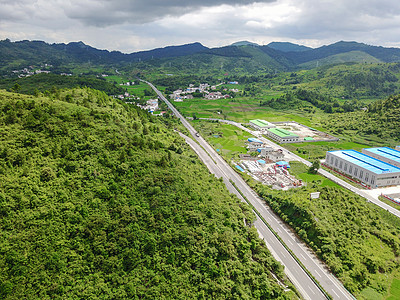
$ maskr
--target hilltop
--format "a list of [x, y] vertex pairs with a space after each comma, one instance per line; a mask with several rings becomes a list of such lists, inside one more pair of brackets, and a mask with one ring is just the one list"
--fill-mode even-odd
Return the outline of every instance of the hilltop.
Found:
[[208, 171], [173, 128], [180, 128], [179, 122], [172, 117], [156, 118], [134, 106], [123, 104], [101, 92], [87, 88], [59, 90], [47, 96], [32, 96], [0, 91], [0, 121], [1, 125], [0, 162], [0, 298], [5, 299], [82, 298], [87, 299], [136, 299], [239, 298], [290, 299], [295, 294], [284, 292], [274, 276], [286, 282], [281, 265], [274, 260], [255, 230], [245, 225], [255, 220], [251, 210], [228, 192], [223, 182], [210, 175]]

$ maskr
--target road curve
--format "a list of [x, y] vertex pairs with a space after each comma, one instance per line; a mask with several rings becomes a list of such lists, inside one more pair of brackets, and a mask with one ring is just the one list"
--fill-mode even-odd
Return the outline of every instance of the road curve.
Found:
[[[205, 150], [200, 157], [204, 162], [208, 161], [209, 168], [214, 170], [213, 173], [223, 178], [225, 182], [232, 180], [236, 186], [269, 225], [275, 231], [301, 262], [328, 293], [335, 299], [355, 299], [307, 247], [291, 230], [287, 225], [282, 222], [264, 202], [264, 201], [257, 196], [246, 183], [222, 158], [201, 136], [196, 136], [196, 131], [191, 125], [164, 96], [155, 86], [144, 80], [157, 94], [180, 120], [190, 133], [201, 146], [200, 149]], [[263, 236], [268, 247], [274, 255], [285, 267], [285, 272], [306, 299], [326, 299], [325, 295], [321, 291], [313, 280], [309, 277], [298, 263], [264, 222], [258, 216], [255, 225], [261, 236]], [[230, 192], [233, 188], [227, 185]], [[215, 164], [219, 170], [215, 170]], [[208, 160], [210, 156], [213, 160]], [[202, 151], [198, 150], [198, 154]]]

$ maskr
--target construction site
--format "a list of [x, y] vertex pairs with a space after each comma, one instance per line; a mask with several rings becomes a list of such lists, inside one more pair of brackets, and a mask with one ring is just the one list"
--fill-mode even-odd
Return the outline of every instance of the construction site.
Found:
[[236, 165], [237, 169], [242, 172], [246, 172], [256, 180], [273, 187], [272, 188], [284, 190], [303, 186], [303, 182], [289, 173], [290, 165], [287, 161], [283, 160], [285, 158], [284, 155], [280, 149], [274, 149], [270, 147], [264, 147], [263, 143], [258, 139], [250, 138], [247, 145], [248, 150], [258, 155], [242, 154], [239, 156], [240, 160]]

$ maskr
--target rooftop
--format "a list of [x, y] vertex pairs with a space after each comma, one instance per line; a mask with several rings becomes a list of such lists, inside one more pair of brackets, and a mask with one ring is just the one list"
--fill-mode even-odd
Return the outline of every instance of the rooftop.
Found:
[[248, 142], [255, 143], [261, 143], [262, 145], [263, 142], [255, 138], [248, 138]]
[[269, 122], [264, 120], [257, 119], [255, 120], [250, 120], [250, 123], [252, 123], [260, 127], [268, 127], [272, 125], [273, 124]]
[[400, 168], [394, 166], [377, 159], [371, 157], [367, 155], [354, 150], [337, 150], [333, 151], [327, 151], [330, 153], [334, 154], [334, 155], [350, 162], [357, 165], [362, 168], [366, 169], [376, 174], [395, 173], [400, 172]]
[[388, 147], [379, 147], [377, 148], [369, 148], [365, 149], [365, 150], [370, 152], [381, 156], [398, 162], [400, 163], [400, 151], [392, 149]]
[[295, 134], [291, 132], [284, 129], [278, 128], [270, 128], [272, 129], [267, 129], [271, 132], [279, 136], [279, 137], [286, 138], [291, 137], [295, 138], [296, 136], [298, 139], [298, 135]]

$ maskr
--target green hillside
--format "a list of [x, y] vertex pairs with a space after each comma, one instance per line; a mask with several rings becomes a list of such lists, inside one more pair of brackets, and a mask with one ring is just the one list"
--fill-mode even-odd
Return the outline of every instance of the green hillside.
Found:
[[349, 62], [358, 63], [380, 63], [380, 60], [372, 56], [367, 53], [360, 51], [349, 51], [351, 52], [342, 53], [326, 57], [321, 59], [313, 60], [298, 65], [298, 69], [311, 69], [320, 66], [330, 65], [341, 64]]
[[255, 218], [249, 208], [227, 192], [223, 183], [212, 175], [173, 129], [180, 126], [177, 120], [170, 118], [158, 119], [132, 106], [123, 105], [100, 92], [86, 88], [67, 90], [44, 97], [36, 97], [0, 91], [0, 229], [0, 299], [261, 299], [295, 299], [294, 292], [284, 292], [272, 274], [286, 282], [281, 265], [274, 260], [254, 229], [246, 226]]
[[332, 117], [323, 121], [325, 127], [330, 128], [333, 132], [344, 133], [357, 137], [363, 137], [368, 140], [377, 140], [386, 144], [394, 145], [400, 143], [400, 95], [392, 96], [384, 100], [377, 101], [369, 105], [367, 112], [360, 111], [344, 114], [338, 114], [332, 115]]
[[[329, 267], [349, 291], [358, 299], [383, 299], [395, 285], [391, 280], [399, 278], [400, 270], [400, 222], [398, 218], [368, 202], [353, 193], [338, 187], [322, 187], [318, 185], [313, 185], [299, 189], [279, 192], [270, 189], [264, 185], [258, 184], [256, 188], [259, 193], [277, 214], [295, 230], [299, 235]], [[310, 200], [310, 192], [321, 191], [320, 198]]]
[[52, 74], [47, 74], [43, 73], [27, 77], [19, 78], [0, 79], [0, 89], [12, 90], [16, 90], [21, 93], [32, 94], [49, 91], [56, 89], [60, 89], [80, 87], [88, 87], [99, 90], [111, 95], [123, 94], [125, 90], [121, 87], [108, 82], [102, 78], [97, 78], [93, 76], [67, 76]]

